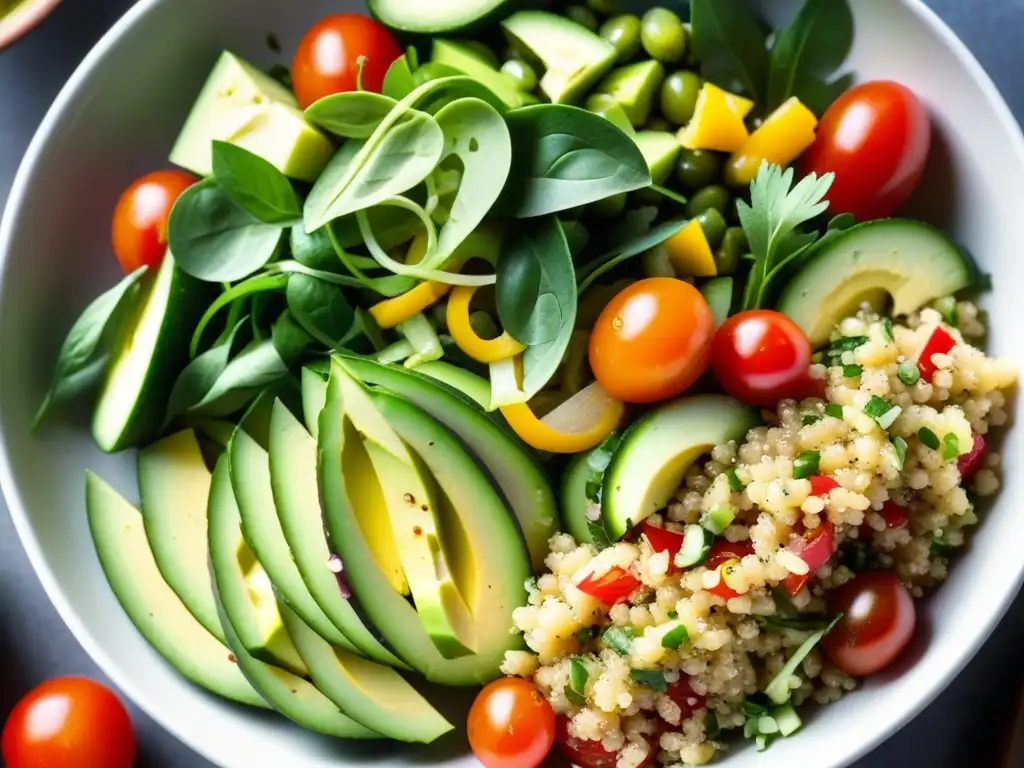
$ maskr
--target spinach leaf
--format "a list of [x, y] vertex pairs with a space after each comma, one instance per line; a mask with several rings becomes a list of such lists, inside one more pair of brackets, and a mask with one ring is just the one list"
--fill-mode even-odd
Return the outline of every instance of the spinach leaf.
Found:
[[496, 290], [496, 301], [499, 319], [505, 330], [524, 345], [547, 344], [558, 336], [568, 317], [575, 315], [574, 308], [577, 300], [576, 283], [571, 254], [562, 226], [555, 216], [550, 215], [521, 223], [510, 231], [506, 237], [498, 263]]
[[437, 264], [442, 264], [477, 227], [484, 219], [500, 196], [511, 169], [512, 148], [509, 130], [501, 114], [486, 102], [475, 98], [460, 98], [437, 112], [436, 120], [444, 136], [444, 148], [441, 161], [457, 156], [463, 167], [462, 178], [447, 221], [440, 230], [436, 254]]
[[847, 0], [806, 0], [792, 24], [777, 34], [771, 50], [767, 89], [767, 109], [774, 109], [792, 96], [796, 96], [820, 116], [841, 91], [833, 93], [840, 86], [829, 83], [829, 79], [847, 58], [852, 47], [854, 32], [854, 22]]
[[416, 67], [408, 52], [391, 63], [383, 81], [382, 94], [396, 100], [402, 99], [409, 95], [416, 88], [413, 76]]
[[290, 275], [286, 292], [287, 304], [292, 316], [312, 337], [329, 349], [334, 349], [345, 336], [354, 321], [354, 311], [339, 288], [317, 278], [304, 274], [296, 273]]
[[175, 382], [170, 394], [163, 424], [164, 430], [177, 417], [203, 400], [218, 379], [223, 373], [241, 338], [240, 332], [249, 322], [249, 317], [243, 317], [236, 322], [225, 339], [191, 361], [179, 375]]
[[579, 284], [579, 292], [582, 293], [604, 274], [628, 260], [642, 254], [659, 245], [680, 231], [689, 223], [688, 219], [677, 218], [662, 223], [652, 228], [636, 231], [615, 244], [612, 248], [580, 268], [577, 273]]
[[435, 119], [422, 111], [408, 110], [397, 123], [390, 125], [386, 120], [367, 141], [349, 140], [336, 154], [315, 184], [306, 201], [304, 218], [307, 231], [315, 230], [334, 219], [369, 208], [391, 197], [401, 194], [419, 184], [436, 168], [444, 148], [444, 136]]
[[290, 250], [293, 259], [306, 267], [323, 271], [338, 272], [344, 268], [333, 247], [327, 228], [321, 228], [307, 234], [301, 223], [290, 228]]
[[126, 276], [116, 285], [99, 296], [88, 305], [73, 325], [62, 343], [52, 383], [31, 424], [32, 432], [36, 430], [52, 407], [77, 397], [99, 381], [106, 367], [107, 350], [120, 330], [124, 319], [138, 297], [140, 280], [148, 269], [144, 266]]
[[394, 297], [411, 289], [417, 282], [414, 278], [397, 275], [388, 275], [381, 277], [376, 277], [366, 274], [357, 262], [356, 257], [340, 244], [336, 236], [333, 226], [329, 225], [327, 229], [338, 256], [349, 272], [361, 283], [367, 288], [387, 297]]
[[211, 417], [227, 416], [241, 410], [270, 385], [287, 376], [288, 369], [271, 339], [251, 342], [235, 357], [228, 364], [202, 400], [187, 410], [189, 414]]
[[210, 306], [200, 320], [192, 336], [190, 347], [190, 353], [192, 357], [196, 356], [200, 347], [203, 335], [207, 327], [220, 310], [226, 306], [247, 297], [261, 293], [283, 291], [286, 287], [288, 279], [287, 275], [279, 274], [267, 274], [255, 276], [231, 287], [219, 296]]
[[570, 209], [618, 194], [649, 186], [651, 178], [648, 166], [635, 142], [603, 117], [572, 106], [553, 104], [539, 104], [514, 110], [505, 117], [511, 134], [514, 170], [499, 201], [501, 212], [520, 218], [534, 217]]
[[704, 77], [727, 91], [744, 94], [762, 104], [765, 100], [766, 76], [769, 64], [765, 33], [759, 21], [745, 0], [691, 0], [691, 33]]
[[372, 135], [397, 105], [397, 101], [390, 96], [366, 91], [353, 91], [333, 94], [320, 99], [306, 109], [305, 113], [308, 118], [321, 127], [340, 137], [350, 139], [367, 139]]
[[289, 310], [285, 310], [272, 326], [271, 337], [274, 347], [286, 366], [290, 368], [298, 363], [316, 341], [297, 320]]
[[[381, 247], [390, 249], [410, 241], [422, 230], [422, 224], [416, 216], [409, 211], [395, 206], [377, 206], [365, 212]], [[347, 250], [363, 246], [363, 240], [355, 214], [332, 221], [326, 228], [333, 240], [336, 248]]]
[[287, 177], [273, 165], [263, 158], [237, 145], [221, 141], [213, 141], [212, 158], [213, 175], [218, 187], [241, 209], [262, 222], [269, 224], [288, 225], [301, 219], [301, 211], [298, 198]]
[[233, 282], [247, 277], [262, 267], [275, 256], [284, 231], [279, 225], [263, 223], [237, 206], [213, 179], [206, 179], [185, 190], [174, 205], [168, 223], [168, 242], [177, 264], [186, 273], [200, 280], [211, 282]]

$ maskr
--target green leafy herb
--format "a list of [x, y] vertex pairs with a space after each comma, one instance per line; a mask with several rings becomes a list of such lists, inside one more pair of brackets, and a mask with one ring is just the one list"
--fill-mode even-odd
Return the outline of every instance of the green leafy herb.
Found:
[[581, 658], [573, 656], [570, 660], [569, 680], [565, 689], [565, 693], [570, 702], [579, 706], [586, 706], [585, 686], [589, 678], [589, 671]]
[[707, 740], [716, 740], [721, 734], [721, 728], [715, 711], [710, 709], [709, 709], [705, 717], [705, 732]]
[[289, 276], [282, 274], [266, 274], [255, 276], [235, 285], [224, 292], [212, 303], [198, 323], [193, 334], [190, 347], [190, 356], [195, 357], [198, 353], [205, 330], [216, 315], [225, 307], [236, 303], [252, 295], [267, 292], [280, 292], [286, 288]]
[[123, 278], [117, 285], [103, 293], [89, 304], [75, 322], [62, 343], [52, 383], [32, 422], [31, 430], [36, 431], [50, 410], [57, 405], [74, 399], [99, 382], [106, 367], [107, 351], [120, 330], [123, 319], [134, 303], [138, 295], [139, 283], [147, 268], [143, 266]]
[[824, 636], [828, 634], [838, 621], [842, 618], [842, 614], [837, 614], [828, 625], [809, 636], [790, 658], [776, 676], [768, 684], [764, 690], [770, 699], [777, 704], [784, 704], [790, 699], [791, 693], [790, 682], [799, 666], [811, 651]]
[[889, 411], [890, 407], [888, 403], [882, 398], [874, 394], [863, 408], [863, 412], [877, 421], [878, 419], [882, 417]]
[[505, 117], [511, 134], [514, 170], [498, 205], [504, 213], [519, 218], [529, 218], [571, 209], [615, 195], [650, 186], [651, 178], [647, 163], [634, 141], [604, 118], [579, 108], [556, 104], [539, 104], [515, 109]]
[[890, 318], [887, 317], [882, 320], [881, 326], [882, 324], [883, 335], [887, 342], [893, 342], [895, 339], [893, 324]]
[[218, 187], [241, 209], [265, 224], [289, 225], [301, 219], [301, 210], [298, 198], [288, 178], [267, 160], [237, 145], [221, 141], [213, 141], [212, 156], [213, 176]]
[[804, 451], [794, 460], [793, 475], [794, 479], [802, 479], [807, 478], [817, 473], [820, 460], [820, 452], [816, 451]]
[[187, 188], [177, 200], [170, 215], [167, 232], [169, 246], [177, 264], [184, 272], [203, 281], [225, 283], [243, 279], [260, 269], [275, 256], [284, 231], [281, 226], [262, 222], [241, 208], [210, 178]]
[[576, 271], [581, 294], [603, 275], [628, 260], [636, 257], [661, 244], [680, 231], [689, 223], [688, 219], [673, 219], [662, 223], [652, 228], [649, 223], [644, 223], [641, 218], [646, 216], [645, 210], [631, 212], [626, 218], [626, 233], [607, 251]]
[[827, 210], [828, 202], [824, 199], [835, 175], [829, 172], [820, 178], [811, 172], [793, 187], [794, 172], [792, 168], [783, 171], [776, 165], [763, 164], [751, 185], [751, 204], [737, 200], [737, 209], [754, 258], [743, 302], [743, 309], [754, 309], [763, 306], [771, 293], [773, 281], [793, 259], [812, 244], [816, 235], [799, 233], [798, 227]]
[[595, 637], [596, 627], [586, 627], [579, 630], [576, 634], [576, 639], [579, 644], [582, 645]]
[[351, 327], [355, 312], [339, 288], [323, 280], [303, 274], [296, 273], [290, 275], [287, 282], [286, 297], [288, 307], [296, 321], [315, 339], [329, 349], [335, 349]]
[[237, 350], [241, 330], [248, 325], [249, 317], [241, 317], [231, 328], [227, 337], [191, 361], [178, 376], [171, 391], [168, 402], [164, 423], [164, 429], [178, 416], [186, 412], [193, 406], [201, 402], [227, 367], [231, 357]]
[[911, 386], [915, 384], [920, 379], [920, 373], [916, 364], [909, 361], [904, 361], [898, 364], [897, 372], [897, 376], [904, 385]]
[[943, 539], [941, 532], [933, 535], [930, 546], [929, 556], [933, 559], [947, 558], [950, 554], [952, 550], [951, 545]]
[[831, 342], [828, 351], [828, 355], [832, 357], [840, 357], [845, 352], [854, 350], [868, 342], [869, 338], [866, 336], [856, 336], [852, 337], [841, 337]]
[[959, 442], [958, 437], [953, 433], [948, 433], [943, 437], [942, 446], [942, 459], [949, 460], [956, 458], [960, 455]]
[[843, 411], [842, 406], [836, 403], [829, 403], [825, 409], [825, 414], [833, 418], [842, 419], [843, 417]]
[[749, 699], [745, 699], [741, 705], [745, 714], [749, 717], [757, 718], [768, 714], [769, 708]]
[[745, 487], [742, 481], [739, 477], [735, 468], [731, 467], [725, 473], [729, 483], [730, 489], [734, 492], [738, 493], [743, 491]]
[[275, 349], [286, 367], [291, 368], [299, 363], [316, 341], [297, 320], [291, 311], [285, 310], [273, 324], [270, 337]]
[[337, 273], [344, 271], [344, 266], [338, 257], [331, 242], [327, 228], [318, 229], [311, 233], [307, 233], [301, 223], [290, 228], [289, 237], [289, 245], [292, 258], [301, 264], [312, 269]]
[[601, 638], [604, 644], [619, 654], [624, 656], [630, 653], [632, 642], [635, 636], [633, 630], [629, 627], [612, 626], [605, 630]]
[[843, 213], [835, 215], [828, 223], [827, 231], [843, 231], [850, 228], [856, 224], [856, 217], [851, 213]]
[[703, 76], [728, 91], [748, 95], [760, 104], [765, 102], [765, 75], [770, 70], [765, 34], [760, 22], [744, 0], [692, 0], [690, 14], [692, 35]]
[[787, 629], [799, 631], [816, 631], [826, 628], [835, 620], [835, 616], [827, 615], [804, 615], [789, 617], [778, 615], [763, 616], [763, 624], [770, 628]]
[[902, 470], [904, 466], [905, 462], [906, 453], [908, 445], [906, 441], [903, 437], [897, 435], [892, 438], [891, 442], [893, 446], [896, 466], [897, 469]]
[[188, 409], [188, 413], [209, 417], [221, 417], [235, 413], [245, 407], [269, 386], [279, 381], [288, 374], [288, 369], [271, 339], [249, 343], [227, 366], [201, 401]]
[[857, 364], [843, 365], [843, 374], [844, 378], [856, 378], [862, 375], [863, 371], [863, 367]]
[[846, 59], [852, 47], [854, 32], [853, 16], [846, 0], [807, 0], [789, 27], [777, 33], [771, 50], [769, 66], [767, 108], [772, 110], [792, 96], [796, 96], [820, 117], [836, 98], [849, 87], [849, 76], [829, 83], [829, 80]]
[[804, 413], [801, 420], [803, 425], [810, 425], [820, 421], [821, 417], [820, 415], [813, 413]]
[[687, 198], [680, 194], [672, 190], [657, 184], [651, 184], [649, 188], [652, 192], [656, 193], [676, 203], [681, 206], [685, 206], [688, 202]]
[[398, 104], [397, 100], [387, 95], [364, 91], [350, 91], [331, 95], [321, 98], [306, 109], [305, 114], [310, 120], [334, 135], [348, 139], [366, 139], [370, 137]]
[[668, 684], [662, 671], [654, 670], [630, 669], [630, 677], [639, 683], [662, 693], [666, 692], [668, 688]]
[[934, 431], [926, 427], [921, 427], [918, 431], [918, 438], [923, 445], [933, 450], [938, 450], [940, 446], [940, 440]]
[[663, 636], [662, 641], [662, 647], [673, 650], [678, 649], [682, 644], [690, 642], [689, 634], [685, 625], [679, 624]]
[[392, 62], [383, 80], [382, 93], [391, 98], [397, 100], [403, 99], [414, 91], [416, 85], [413, 78], [413, 73], [416, 67], [413, 61], [407, 53]]

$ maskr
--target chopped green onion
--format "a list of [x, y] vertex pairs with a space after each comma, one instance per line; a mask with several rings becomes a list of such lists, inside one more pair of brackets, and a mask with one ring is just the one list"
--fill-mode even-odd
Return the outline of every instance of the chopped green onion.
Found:
[[683, 643], [689, 642], [689, 634], [684, 624], [680, 623], [663, 636], [661, 644], [663, 648], [674, 650], [678, 649]]
[[893, 406], [881, 416], [876, 418], [876, 422], [884, 429], [889, 429], [902, 412], [902, 407], [898, 406]]
[[835, 403], [831, 403], [826, 406], [825, 411], [826, 415], [834, 418], [841, 419], [843, 418], [843, 410], [841, 405]]
[[897, 369], [897, 376], [904, 385], [911, 386], [918, 382], [920, 376], [920, 372], [916, 364], [908, 361], [900, 362]]
[[669, 618], [674, 620], [674, 619], [678, 618], [678, 613], [676, 610], [672, 610], [667, 613]]
[[768, 713], [768, 708], [762, 705], [748, 699], [745, 699], [742, 703], [742, 707], [745, 713], [748, 717], [755, 718], [762, 716]]
[[584, 627], [577, 632], [575, 636], [577, 641], [581, 645], [594, 638], [596, 627]]
[[881, 397], [873, 395], [863, 409], [863, 412], [874, 419], [878, 419], [888, 412], [890, 408], [889, 404]]
[[631, 669], [630, 673], [630, 677], [641, 684], [663, 693], [667, 691], [668, 685], [663, 672], [651, 670]]
[[790, 658], [776, 676], [769, 682], [764, 691], [773, 702], [780, 705], [787, 703], [791, 696], [790, 680], [802, 662], [818, 643], [835, 625], [843, 615], [839, 613], [826, 627], [809, 636]]
[[895, 341], [893, 325], [891, 319], [885, 317], [882, 321], [882, 328], [884, 336], [888, 342]]
[[757, 726], [759, 734], [764, 735], [773, 735], [779, 732], [779, 726], [775, 718], [770, 715], [764, 715], [759, 718], [757, 722]]
[[956, 458], [960, 455], [959, 442], [958, 437], [952, 433], [948, 433], [943, 437], [942, 459], [949, 460]]
[[952, 548], [949, 544], [942, 539], [940, 535], [934, 535], [930, 543], [930, 551], [929, 553], [931, 558], [943, 558], [948, 556]]
[[861, 346], [869, 341], [868, 336], [858, 336], [854, 337], [844, 337], [831, 342], [829, 349], [830, 354], [835, 354], [853, 350]]
[[606, 646], [624, 656], [630, 653], [632, 642], [635, 636], [633, 630], [628, 627], [624, 627], [612, 626], [607, 629], [602, 636], [602, 640]]
[[934, 431], [926, 427], [921, 427], [918, 432], [918, 437], [922, 444], [933, 450], [938, 450], [940, 446], [940, 442], [938, 437]]
[[701, 521], [702, 526], [716, 535], [721, 535], [732, 522], [735, 518], [736, 512], [732, 507], [725, 505], [721, 505], [716, 507], [703, 515]]
[[763, 617], [763, 624], [768, 628], [788, 629], [798, 631], [805, 631], [809, 632], [823, 629], [829, 626], [835, 619], [835, 615], [814, 615], [805, 614], [795, 617], [788, 617], [777, 615], [771, 615]]
[[817, 422], [821, 419], [820, 415], [812, 413], [806, 413], [802, 415], [802, 424], [806, 426]]
[[763, 752], [770, 746], [771, 738], [767, 735], [758, 733], [755, 739], [756, 747], [758, 752]]
[[905, 439], [900, 436], [894, 436], [891, 441], [893, 446], [897, 470], [903, 470], [907, 448], [907, 443]]
[[795, 710], [789, 703], [776, 708], [772, 711], [772, 715], [776, 721], [779, 727], [781, 737], [789, 737], [801, 727], [802, 722]]
[[735, 468], [730, 468], [725, 473], [732, 491], [738, 493], [743, 491], [745, 487], [741, 479], [739, 478]]
[[863, 367], [857, 364], [843, 365], [843, 374], [844, 378], [856, 378], [862, 375], [863, 371]]
[[717, 716], [714, 710], [709, 709], [705, 718], [705, 735], [708, 740], [714, 740], [720, 735], [721, 731]]
[[820, 460], [820, 453], [817, 451], [805, 451], [798, 456], [794, 461], [793, 476], [796, 479], [803, 479], [811, 476], [817, 474]]
[[569, 681], [565, 688], [565, 693], [566, 697], [570, 702], [579, 706], [586, 706], [585, 687], [589, 677], [589, 672], [586, 666], [580, 658], [575, 656], [570, 658], [570, 664]]

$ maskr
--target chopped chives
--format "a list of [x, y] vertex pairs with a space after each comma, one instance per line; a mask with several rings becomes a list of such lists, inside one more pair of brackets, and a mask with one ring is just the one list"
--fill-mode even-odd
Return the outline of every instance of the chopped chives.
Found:
[[902, 408], [899, 406], [893, 406], [885, 413], [876, 419], [877, 423], [884, 429], [889, 429], [902, 412]]
[[891, 319], [885, 317], [882, 321], [883, 334], [887, 341], [891, 342], [895, 340], [893, 325]]
[[905, 439], [900, 436], [896, 436], [892, 438], [892, 443], [896, 460], [897, 469], [902, 470], [904, 466], [907, 447], [907, 443]]
[[813, 424], [817, 422], [821, 419], [820, 415], [812, 413], [806, 413], [802, 415], [802, 423], [804, 426]]
[[948, 433], [943, 437], [942, 457], [946, 460], [950, 460], [956, 458], [960, 455], [959, 445], [959, 441], [956, 435], [952, 433]]
[[680, 624], [663, 636], [661, 644], [665, 648], [673, 650], [678, 649], [684, 643], [689, 642], [689, 635], [685, 625]]
[[863, 367], [857, 364], [843, 365], [843, 374], [844, 378], [856, 378], [862, 375], [863, 371]]
[[803, 479], [811, 476], [817, 473], [821, 454], [817, 451], [805, 451], [798, 456], [794, 462], [793, 477], [796, 479]]
[[918, 382], [920, 376], [920, 372], [916, 364], [908, 361], [899, 363], [897, 371], [897, 376], [904, 385], [911, 386]]
[[667, 691], [668, 685], [663, 672], [659, 671], [635, 669], [631, 669], [630, 673], [630, 677], [641, 684], [663, 693]]
[[624, 627], [612, 626], [607, 629], [601, 637], [605, 645], [620, 654], [624, 656], [630, 653], [632, 642], [634, 638], [634, 633], [632, 629], [628, 627]]
[[581, 645], [585, 643], [593, 637], [592, 628], [586, 627], [579, 630], [575, 635], [577, 642]]
[[876, 420], [888, 412], [890, 408], [889, 404], [881, 397], [874, 395], [863, 408], [863, 412]]
[[725, 473], [731, 490], [738, 493], [743, 491], [745, 487], [738, 475], [735, 468], [730, 468]]
[[918, 432], [918, 437], [922, 444], [933, 450], [938, 450], [940, 446], [940, 442], [938, 436], [930, 429], [926, 427], [921, 427]]
[[580, 658], [575, 656], [570, 659], [570, 667], [569, 684], [572, 690], [582, 697], [585, 692], [585, 687], [589, 677], [589, 672], [586, 666]]
[[835, 403], [831, 403], [826, 406], [825, 412], [828, 416], [839, 419], [843, 419], [843, 410], [841, 405]]

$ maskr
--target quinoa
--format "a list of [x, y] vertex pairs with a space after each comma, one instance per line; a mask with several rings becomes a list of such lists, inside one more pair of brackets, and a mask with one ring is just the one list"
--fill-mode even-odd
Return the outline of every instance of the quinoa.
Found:
[[[863, 567], [892, 570], [915, 598], [947, 578], [950, 554], [966, 543], [966, 530], [978, 522], [974, 500], [998, 492], [1000, 456], [989, 449], [965, 488], [959, 463], [990, 430], [1008, 422], [1006, 390], [1015, 384], [1018, 372], [1009, 360], [989, 357], [971, 343], [985, 334], [976, 306], [960, 301], [955, 328], [929, 307], [895, 324], [865, 308], [838, 324], [828, 350], [810, 371], [825, 387], [826, 400], [784, 401], [741, 441], [720, 445], [690, 468], [670, 504], [645, 523], [682, 533], [685, 525], [700, 523], [703, 513], [726, 505], [736, 514], [719, 539], [744, 548], [724, 577], [733, 594], [727, 598], [714, 592], [723, 578], [720, 567], [675, 568], [666, 552], [654, 552], [646, 536], [630, 537], [601, 551], [561, 533], [551, 539], [546, 573], [530, 586], [528, 604], [516, 610], [513, 618], [530, 651], [509, 652], [502, 672], [532, 679], [558, 714], [567, 716], [569, 734], [618, 753], [617, 768], [637, 768], [657, 749], [658, 764], [677, 768], [708, 763], [727, 745], [717, 733], [745, 725], [744, 701], [760, 692], [811, 633], [766, 622], [784, 609], [815, 615], [826, 613], [828, 592], [849, 581]], [[858, 681], [837, 669], [815, 648], [803, 661], [791, 681], [793, 705], [830, 703], [856, 687]], [[575, 587], [584, 577], [603, 575], [615, 567], [632, 573], [639, 584], [627, 600], [607, 606]], [[837, 554], [812, 574], [792, 546], [826, 523], [833, 526]], [[957, 341], [949, 353], [933, 356], [935, 371], [930, 381], [912, 375], [925, 342], [940, 327]], [[794, 465], [802, 454], [817, 454], [817, 474], [831, 479], [829, 491], [814, 495], [810, 477], [794, 477]], [[582, 691], [568, 690], [572, 662], [582, 662], [588, 674]], [[795, 594], [781, 594], [794, 576], [808, 578]], [[895, 504], [904, 512], [894, 525], [884, 513]], [[684, 627], [686, 641], [673, 648], [666, 636], [680, 637]]]

